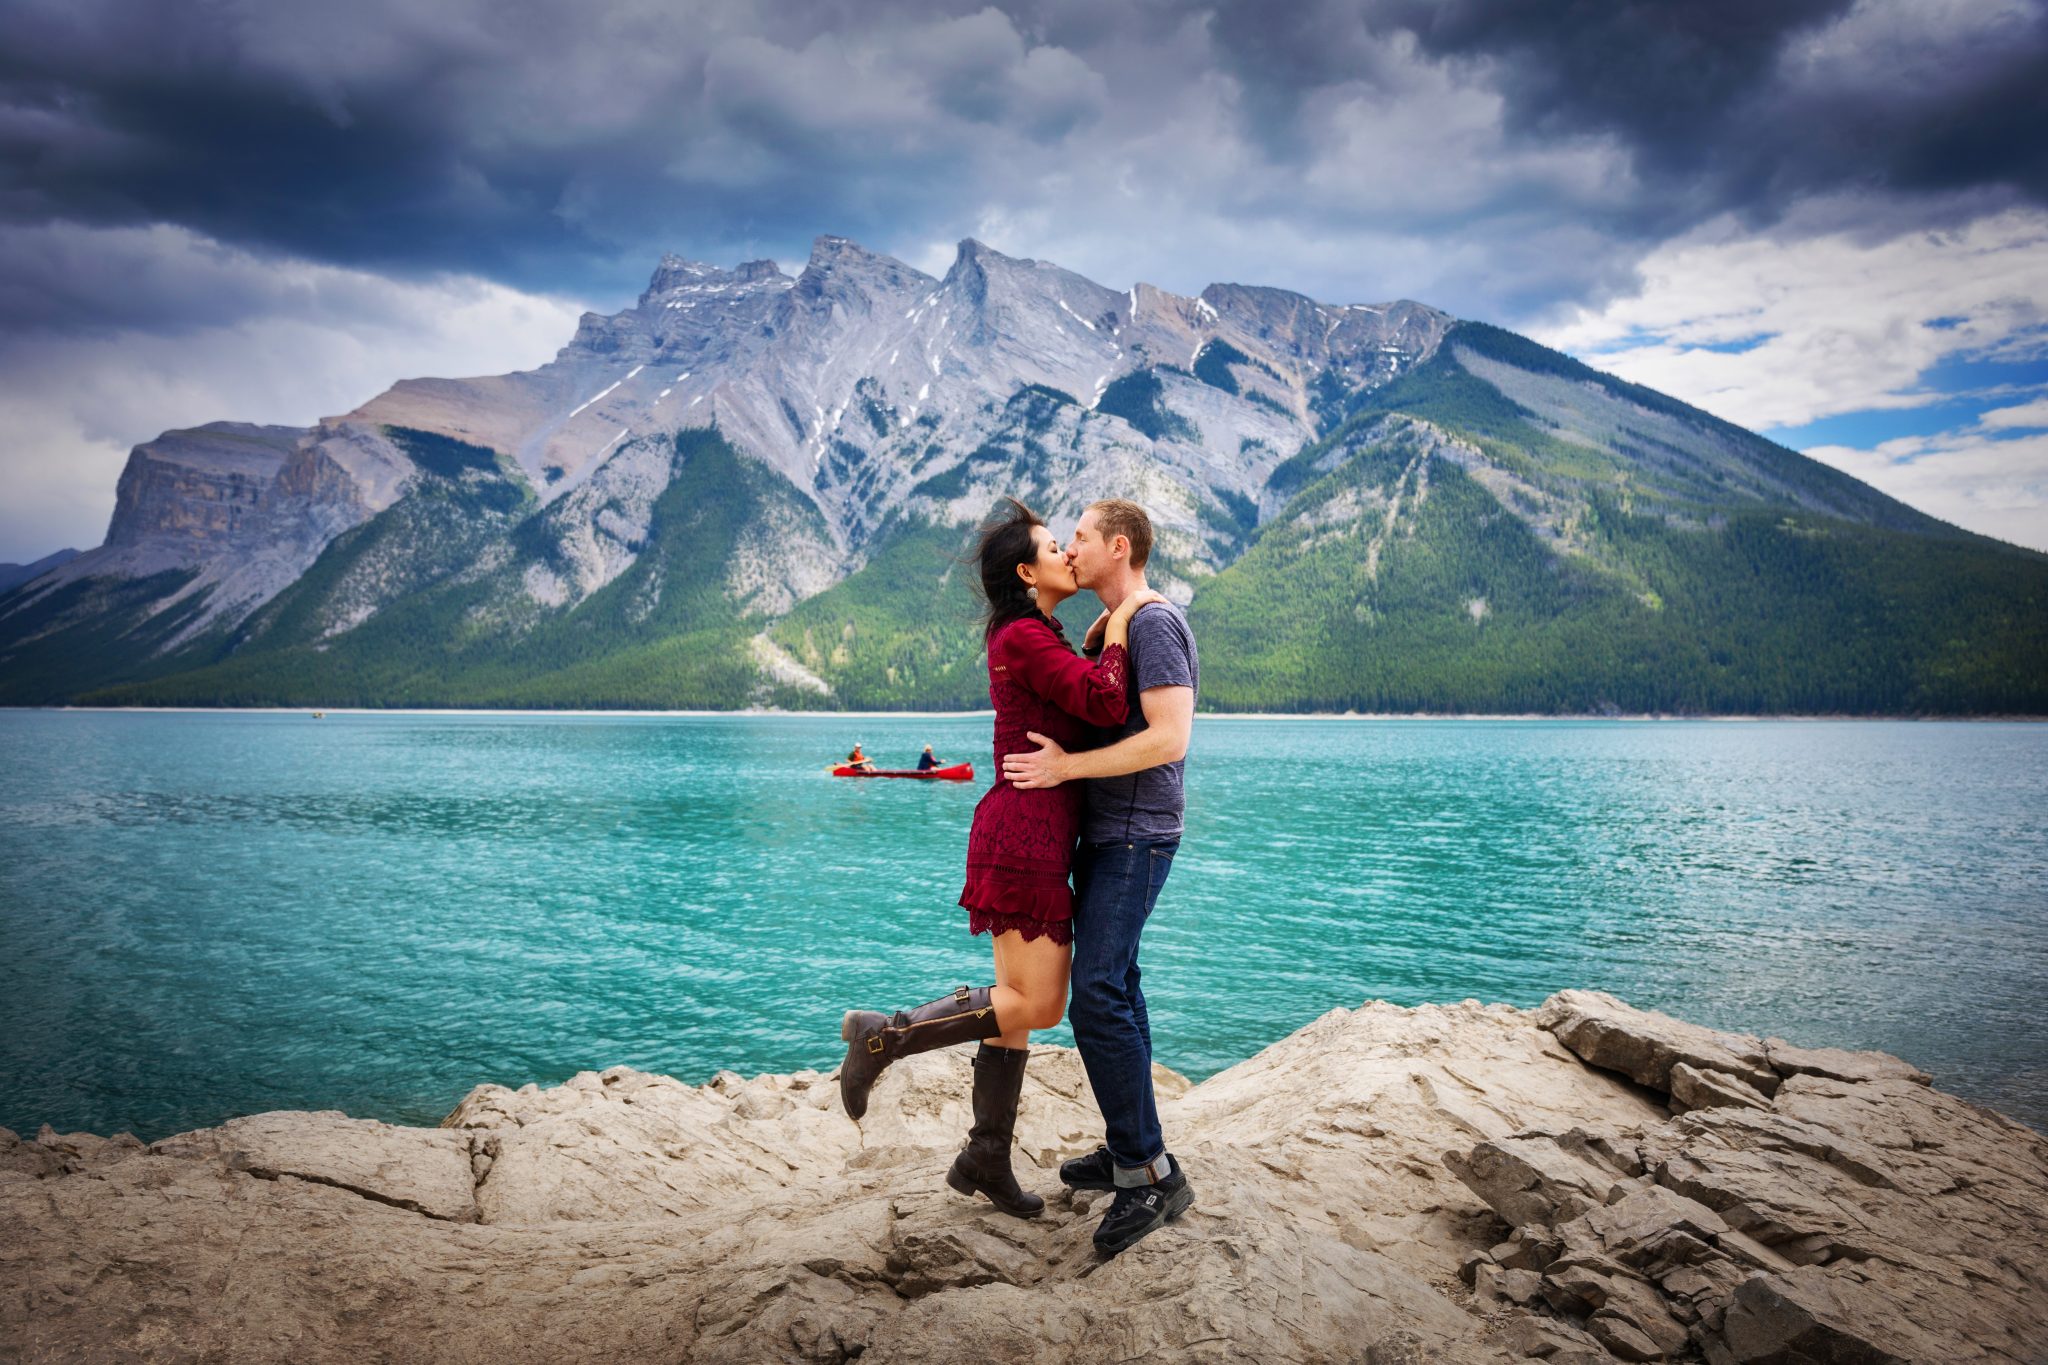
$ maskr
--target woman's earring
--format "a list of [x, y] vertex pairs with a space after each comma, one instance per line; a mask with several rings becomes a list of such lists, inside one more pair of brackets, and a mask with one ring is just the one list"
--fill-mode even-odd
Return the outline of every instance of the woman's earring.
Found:
[[1035, 603], [1038, 599], [1039, 595], [1038, 589], [1034, 585], [1027, 587], [1026, 595], [1028, 599]]

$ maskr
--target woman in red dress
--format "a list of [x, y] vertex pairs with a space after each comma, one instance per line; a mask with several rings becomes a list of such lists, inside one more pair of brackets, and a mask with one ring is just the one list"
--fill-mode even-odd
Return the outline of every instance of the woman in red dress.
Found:
[[994, 724], [996, 781], [977, 805], [969, 838], [966, 884], [958, 902], [968, 911], [970, 933], [991, 933], [996, 984], [957, 991], [906, 1012], [849, 1011], [841, 1026], [849, 1050], [839, 1073], [840, 1094], [850, 1117], [864, 1116], [870, 1090], [886, 1065], [899, 1057], [968, 1041], [982, 1042], [974, 1061], [973, 1128], [947, 1180], [959, 1192], [986, 1194], [1001, 1210], [1020, 1217], [1037, 1216], [1044, 1201], [1018, 1187], [1011, 1169], [1010, 1154], [1030, 1030], [1056, 1027], [1065, 1012], [1071, 951], [1072, 898], [1069, 880], [1085, 796], [1078, 782], [1037, 790], [1017, 790], [999, 777], [1005, 754], [1036, 749], [1029, 732], [1049, 736], [1068, 749], [1088, 747], [1091, 728], [1119, 726], [1127, 715], [1127, 624], [1140, 606], [1162, 599], [1157, 593], [1133, 594], [1106, 620], [1102, 655], [1094, 664], [1074, 653], [1052, 612], [1078, 589], [1074, 573], [1049, 529], [1027, 507], [1011, 498], [1009, 511], [985, 529], [975, 554], [988, 607], [985, 636]]

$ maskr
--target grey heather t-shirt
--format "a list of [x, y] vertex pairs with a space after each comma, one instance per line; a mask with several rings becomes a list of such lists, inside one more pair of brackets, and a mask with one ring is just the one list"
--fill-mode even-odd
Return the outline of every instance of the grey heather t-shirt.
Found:
[[[1182, 835], [1184, 803], [1182, 760], [1129, 774], [1087, 782], [1087, 815], [1082, 837], [1090, 844], [1175, 841]], [[1192, 630], [1179, 608], [1169, 603], [1152, 603], [1137, 611], [1127, 633], [1131, 669], [1128, 717], [1120, 732], [1110, 736], [1109, 743], [1148, 728], [1139, 696], [1146, 689], [1167, 686], [1198, 687], [1198, 658]]]

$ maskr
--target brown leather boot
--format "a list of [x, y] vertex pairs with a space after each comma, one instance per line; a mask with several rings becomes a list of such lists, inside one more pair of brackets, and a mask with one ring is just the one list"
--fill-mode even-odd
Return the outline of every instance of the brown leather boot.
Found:
[[992, 1001], [992, 987], [961, 987], [950, 995], [891, 1016], [872, 1011], [849, 1011], [843, 1016], [841, 1036], [850, 1044], [838, 1076], [842, 1101], [848, 1115], [857, 1120], [865, 1115], [871, 1088], [889, 1063], [897, 1058], [955, 1044], [994, 1037], [1000, 1034]]
[[985, 1194], [1000, 1211], [1021, 1218], [1037, 1217], [1045, 1207], [1043, 1199], [1020, 1188], [1012, 1172], [1011, 1157], [1015, 1125], [1028, 1051], [996, 1047], [983, 1043], [974, 1059], [973, 1123], [966, 1146], [958, 1156], [947, 1177], [948, 1185], [964, 1195]]

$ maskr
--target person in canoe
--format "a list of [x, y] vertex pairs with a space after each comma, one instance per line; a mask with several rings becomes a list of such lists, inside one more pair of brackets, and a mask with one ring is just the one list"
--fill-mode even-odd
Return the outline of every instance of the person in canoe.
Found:
[[861, 743], [857, 741], [854, 747], [845, 760], [845, 765], [866, 771], [874, 771], [876, 766], [873, 760], [864, 753]]
[[[900, 1057], [967, 1042], [981, 1043], [973, 1062], [972, 1128], [947, 1178], [956, 1192], [985, 1195], [1005, 1214], [1035, 1218], [1044, 1200], [1020, 1188], [1011, 1169], [1011, 1149], [1031, 1030], [1056, 1027], [1065, 1013], [1072, 946], [1070, 877], [1085, 800], [1080, 782], [1030, 791], [998, 779], [976, 806], [969, 837], [966, 880], [958, 902], [967, 911], [970, 934], [991, 934], [995, 983], [953, 992], [907, 1011], [847, 1011], [840, 1032], [848, 1047], [838, 1080], [846, 1112], [857, 1121], [865, 1114], [871, 1090], [887, 1066]], [[1127, 627], [1140, 606], [1164, 599], [1157, 593], [1133, 593], [1105, 621], [1101, 657], [1093, 662], [1076, 654], [1053, 613], [1078, 587], [1073, 569], [1040, 517], [1011, 498], [1008, 509], [983, 529], [974, 557], [987, 607], [984, 625], [997, 770], [1006, 754], [1034, 749], [1031, 731], [1085, 748], [1094, 727], [1119, 727], [1127, 716]]]
[[921, 755], [917, 763], [917, 770], [921, 772], [928, 771], [942, 766], [935, 756], [931, 745], [927, 744], [923, 748]]

